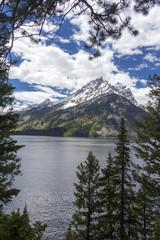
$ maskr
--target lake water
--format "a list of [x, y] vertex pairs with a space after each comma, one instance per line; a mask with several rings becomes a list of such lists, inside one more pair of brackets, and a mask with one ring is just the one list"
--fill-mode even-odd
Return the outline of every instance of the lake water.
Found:
[[[17, 197], [6, 207], [6, 213], [10, 212], [19, 208], [22, 212], [26, 203], [27, 206], [31, 222], [40, 221], [47, 224], [47, 228], [43, 238], [43, 240], [53, 240], [57, 239], [60, 240], [67, 228], [74, 210], [73, 202], [74, 190], [73, 183], [77, 181], [76, 174], [77, 165], [86, 159], [89, 151], [91, 150], [99, 161], [101, 168], [105, 166], [109, 150], [113, 155], [115, 146], [115, 139], [100, 139], [78, 138], [50, 137], [40, 136], [15, 136], [19, 144], [26, 145], [17, 153], [22, 159], [21, 164], [21, 168], [23, 175], [16, 178], [15, 187], [20, 189], [21, 191]], [[135, 157], [133, 151], [131, 151], [131, 156], [135, 162]]]

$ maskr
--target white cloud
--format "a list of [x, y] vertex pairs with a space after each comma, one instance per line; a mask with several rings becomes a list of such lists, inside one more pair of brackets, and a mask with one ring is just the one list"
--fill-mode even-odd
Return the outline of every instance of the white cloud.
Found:
[[127, 9], [126, 16], [130, 16], [132, 20], [131, 22], [134, 27], [139, 30], [139, 35], [135, 37], [131, 36], [127, 29], [123, 32], [122, 36], [118, 41], [110, 39], [107, 39], [106, 43], [108, 43], [112, 44], [114, 51], [115, 51], [121, 56], [126, 55], [141, 54], [143, 53], [141, 49], [139, 48], [144, 47], [160, 48], [160, 41], [159, 43], [160, 36], [160, 23], [159, 25], [160, 20], [160, 16], [159, 11], [160, 13], [160, 7], [156, 6], [155, 7], [151, 9], [150, 13], [146, 16], [144, 16], [141, 14], [135, 13], [134, 11], [128, 10]]
[[73, 37], [73, 40], [79, 43], [80, 41], [84, 41], [85, 43], [89, 43], [88, 41], [90, 26], [88, 23], [88, 16], [86, 15], [81, 15], [77, 18], [72, 18], [71, 21], [72, 24], [77, 26], [78, 28], [79, 29], [75, 30], [72, 39]]
[[157, 64], [156, 62], [155, 67], [160, 67], [160, 62], [158, 63]]
[[149, 88], [145, 87], [147, 88], [142, 88], [138, 89], [136, 88], [132, 88], [132, 92], [134, 96], [139, 104], [146, 105], [146, 104], [149, 100], [149, 97], [147, 95], [149, 92]]
[[127, 70], [131, 70], [138, 71], [145, 68], [148, 68], [148, 64], [147, 63], [143, 63], [138, 66], [139, 67], [130, 68]]
[[47, 92], [39, 91], [23, 91], [19, 92], [15, 92], [14, 94], [15, 98], [16, 99], [20, 102], [25, 103], [27, 105], [39, 104], [45, 100], [45, 99], [50, 98], [52, 99], [52, 101], [56, 100], [58, 99], [53, 99], [53, 97], [53, 96], [48, 94]]
[[65, 38], [59, 37], [57, 35], [57, 39], [62, 43], [70, 43], [70, 40]]
[[29, 43], [29, 39], [24, 39], [24, 41], [18, 39], [15, 43], [13, 51], [22, 58], [22, 62], [19, 66], [15, 66], [11, 68], [10, 73], [10, 78], [14, 80], [14, 79], [18, 79], [22, 82], [26, 82], [40, 91], [33, 92], [29, 92], [25, 91], [21, 92], [16, 92], [15, 95], [16, 99], [23, 102], [27, 102], [27, 104], [38, 104], [48, 98], [65, 97], [61, 94], [56, 92], [51, 88], [55, 87], [58, 89], [62, 89], [66, 88], [72, 90], [78, 89], [92, 80], [101, 77], [101, 76], [110, 83], [114, 85], [119, 82], [133, 89], [138, 79], [129, 77], [129, 73], [121, 72], [117, 68], [114, 63], [114, 52], [110, 48], [106, 48], [101, 51], [102, 56], [92, 61], [89, 60], [88, 55], [84, 50], [80, 50], [77, 54], [71, 55], [65, 52], [55, 45], [51, 46], [47, 46], [41, 43], [37, 45], [30, 42]]
[[113, 72], [113, 71], [118, 72], [117, 68], [113, 62], [113, 51], [108, 48], [102, 51], [102, 57], [91, 61], [89, 60], [89, 56], [84, 50], [80, 50], [77, 54], [70, 55], [62, 50], [56, 46], [47, 46], [43, 44], [36, 45], [32, 43], [28, 43], [29, 39], [25, 39], [25, 41], [17, 40], [14, 47], [13, 51], [18, 55], [22, 57], [23, 61], [19, 66], [13, 66], [10, 71], [10, 76], [11, 80], [16, 78], [23, 82], [51, 87], [56, 87], [60, 89], [66, 88], [71, 90], [82, 86], [92, 80], [96, 78], [101, 76], [105, 78]]
[[55, 91], [49, 87], [47, 87], [40, 85], [36, 85], [35, 88], [36, 89], [40, 90], [45, 93], [47, 93], [48, 97], [51, 98], [63, 98], [67, 95], [64, 95], [56, 91]]
[[[160, 48], [159, 38], [160, 40], [160, 16], [159, 14], [160, 8], [154, 6], [149, 15], [145, 17], [140, 14], [130, 12], [126, 13], [132, 17], [133, 24], [140, 32], [139, 36], [135, 37], [131, 37], [127, 30], [125, 30], [120, 40], [116, 41], [111, 39], [107, 39], [105, 48], [101, 49], [102, 56], [92, 61], [88, 60], [88, 53], [83, 50], [79, 50], [76, 54], [71, 55], [58, 47], [57, 45], [47, 46], [45, 42], [46, 38], [42, 38], [42, 42], [38, 44], [32, 43], [28, 38], [18, 39], [14, 44], [13, 52], [19, 57], [21, 57], [22, 61], [19, 66], [12, 67], [10, 71], [10, 79], [18, 79], [35, 87], [38, 91], [29, 92], [25, 91], [15, 93], [16, 99], [20, 101], [25, 101], [29, 104], [38, 104], [49, 97], [53, 98], [65, 96], [52, 90], [53, 86], [59, 89], [65, 89], [74, 90], [79, 88], [88, 83], [88, 82], [101, 76], [112, 84], [120, 82], [128, 87], [130, 87], [139, 101], [146, 102], [145, 91], [136, 89], [136, 82], [140, 80], [135, 78], [130, 77], [129, 73], [120, 71], [114, 62], [114, 56], [115, 52], [120, 57], [124, 55], [136, 55], [143, 54], [141, 47], [146, 47], [148, 51], [151, 49]], [[71, 23], [77, 26], [80, 29], [74, 32], [73, 36], [70, 36], [70, 39], [74, 39], [79, 45], [80, 41], [87, 42], [89, 26], [86, 16], [82, 15], [78, 18], [71, 19]], [[55, 27], [52, 23], [46, 22], [44, 26], [44, 31], [46, 32], [51, 31], [50, 37], [52, 37], [53, 32], [51, 32]], [[158, 59], [149, 53], [144, 59], [151, 62], [158, 61]], [[136, 68], [131, 68], [134, 70], [139, 70], [148, 67], [147, 63], [142, 63]], [[58, 40], [64, 43], [69, 43], [69, 40], [64, 38], [58, 37]], [[36, 33], [38, 32], [38, 27], [36, 27], [31, 30]], [[142, 80], [140, 81], [144, 82], [147, 80]], [[155, 64], [159, 67], [158, 63]]]
[[154, 63], [155, 62], [160, 61], [160, 59], [159, 59], [155, 56], [152, 54], [151, 53], [147, 54], [144, 58], [144, 59], [149, 61], [150, 62]]

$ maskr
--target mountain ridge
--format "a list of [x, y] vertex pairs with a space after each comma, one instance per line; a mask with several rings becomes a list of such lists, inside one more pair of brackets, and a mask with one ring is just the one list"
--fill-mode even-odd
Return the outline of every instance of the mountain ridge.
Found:
[[119, 83], [114, 86], [101, 78], [92, 81], [66, 98], [56, 103], [52, 102], [48, 99], [43, 102], [38, 106], [22, 112], [20, 114], [20, 120], [18, 128], [19, 134], [29, 134], [61, 136], [74, 136], [97, 137], [115, 136], [118, 132], [120, 120], [123, 116], [125, 120], [129, 131], [134, 133], [135, 130], [131, 123], [133, 119], [142, 121], [145, 111], [139, 107], [130, 89]]
[[[120, 83], [115, 84], [117, 85], [112, 85], [108, 83], [109, 82], [105, 80], [104, 81], [102, 77], [94, 80], [93, 80], [79, 89], [74, 93], [59, 101], [59, 103], [62, 102], [67, 102], [67, 104], [62, 108], [67, 108], [89, 100], [100, 96], [103, 94], [109, 93], [113, 93], [114, 92], [119, 94], [125, 97], [133, 103], [138, 106], [139, 106], [132, 93], [130, 89]], [[53, 102], [52, 104], [54, 105], [58, 103], [57, 102]], [[47, 103], [45, 102], [49, 100], [47, 99], [42, 103]], [[50, 105], [51, 104], [52, 101], [50, 101]], [[41, 102], [40, 106], [42, 104]]]

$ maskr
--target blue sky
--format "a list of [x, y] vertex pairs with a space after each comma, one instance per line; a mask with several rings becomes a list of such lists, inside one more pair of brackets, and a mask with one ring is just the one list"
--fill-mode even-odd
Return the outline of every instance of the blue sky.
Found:
[[[51, 44], [48, 44], [53, 35], [52, 30], [55, 26], [50, 22], [46, 22], [44, 26], [44, 32], [51, 31], [49, 36], [42, 36], [42, 41], [38, 44], [34, 44], [27, 38], [20, 38], [14, 42], [13, 53], [19, 61], [17, 65], [12, 67], [10, 71], [10, 77], [12, 84], [16, 87], [15, 91], [16, 107], [17, 109], [31, 105], [35, 105], [39, 104], [47, 98], [53, 101], [63, 98], [72, 92], [86, 84], [92, 80], [101, 77], [113, 85], [119, 82], [131, 89], [137, 101], [141, 104], [145, 104], [148, 100], [147, 96], [148, 90], [146, 86], [148, 76], [155, 73], [159, 74], [160, 66], [160, 7], [154, 7], [148, 16], [144, 16], [131, 11], [126, 13], [132, 17], [132, 23], [139, 31], [139, 35], [136, 37], [131, 36], [127, 30], [124, 31], [122, 37], [117, 41], [110, 38], [106, 40], [104, 46], [100, 49], [102, 57], [89, 61], [89, 53], [85, 50], [84, 45], [88, 40], [88, 32], [90, 28], [87, 21], [87, 16], [82, 15], [78, 18], [73, 18], [69, 15], [58, 34]], [[34, 27], [31, 31], [34, 33], [38, 33], [38, 27]], [[18, 36], [21, 34], [17, 31]]]

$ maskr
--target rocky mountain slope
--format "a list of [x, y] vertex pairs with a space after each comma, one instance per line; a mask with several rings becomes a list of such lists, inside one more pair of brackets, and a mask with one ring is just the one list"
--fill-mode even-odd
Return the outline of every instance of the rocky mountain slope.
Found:
[[20, 114], [20, 119], [18, 127], [19, 134], [34, 134], [41, 135], [64, 136], [99, 137], [115, 136], [117, 134], [121, 117], [124, 117], [129, 133], [134, 134], [135, 130], [133, 124], [133, 120], [138, 119], [136, 120], [142, 121], [145, 111], [139, 106], [129, 88], [127, 88], [119, 83], [114, 86], [101, 78], [94, 80], [66, 98], [56, 103], [52, 102], [48, 99], [43, 102], [39, 106], [23, 110]]

